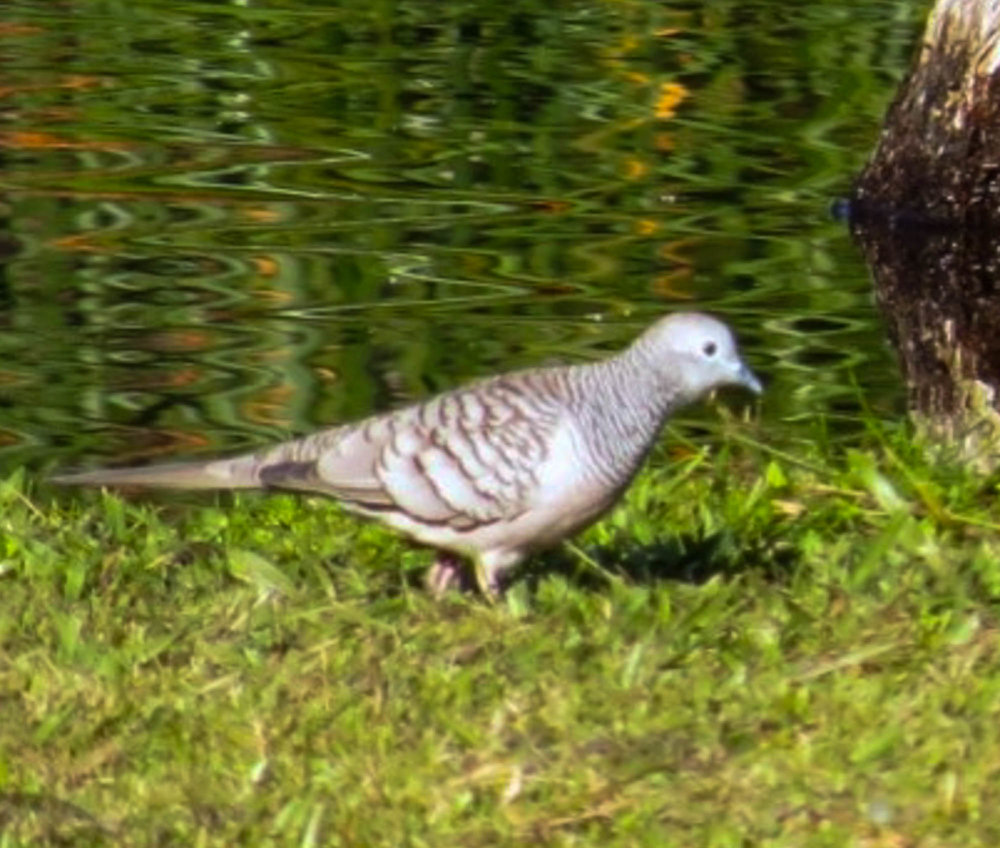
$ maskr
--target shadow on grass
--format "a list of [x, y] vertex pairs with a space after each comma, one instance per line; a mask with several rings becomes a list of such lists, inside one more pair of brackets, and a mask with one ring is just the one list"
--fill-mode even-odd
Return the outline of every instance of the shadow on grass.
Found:
[[[542, 580], [553, 574], [560, 575], [570, 584], [587, 591], [605, 591], [609, 581], [617, 578], [629, 583], [650, 584], [662, 581], [677, 581], [699, 585], [720, 574], [733, 575], [753, 571], [775, 582], [783, 579], [795, 568], [796, 552], [792, 547], [782, 545], [779, 539], [758, 536], [749, 541], [730, 529], [725, 529], [704, 535], [688, 534], [671, 537], [650, 545], [588, 547], [582, 550], [589, 563], [566, 545], [536, 554], [508, 577], [507, 588], [526, 580], [533, 593]], [[379, 586], [379, 593], [398, 594], [404, 584], [412, 588], [424, 589], [425, 569], [411, 569], [402, 573], [398, 586]]]
[[793, 549], [783, 547], [771, 540], [758, 537], [752, 540], [742, 539], [730, 529], [705, 535], [688, 534], [672, 537], [646, 546], [587, 548], [583, 553], [599, 567], [587, 562], [566, 546], [533, 557], [516, 576], [515, 580], [527, 580], [533, 592], [539, 581], [551, 574], [559, 574], [572, 584], [582, 589], [598, 591], [606, 587], [608, 581], [616, 577], [630, 583], [647, 584], [663, 581], [677, 581], [700, 585], [717, 575], [732, 575], [752, 571], [762, 574], [768, 579], [781, 580], [794, 569], [796, 556]]

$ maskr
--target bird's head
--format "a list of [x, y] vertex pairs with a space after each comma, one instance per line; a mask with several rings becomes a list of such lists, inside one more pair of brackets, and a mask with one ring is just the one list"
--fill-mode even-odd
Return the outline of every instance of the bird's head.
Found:
[[659, 320], [641, 335], [635, 344], [636, 351], [663, 376], [666, 382], [692, 399], [721, 386], [730, 385], [742, 386], [756, 394], [762, 393], [762, 385], [740, 356], [734, 336], [726, 325], [714, 317], [700, 313], [676, 313]]

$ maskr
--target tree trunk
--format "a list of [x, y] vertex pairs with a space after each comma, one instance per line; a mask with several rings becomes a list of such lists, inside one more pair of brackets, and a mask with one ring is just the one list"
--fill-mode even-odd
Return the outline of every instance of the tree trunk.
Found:
[[1000, 0], [939, 0], [933, 10], [914, 66], [890, 108], [877, 149], [857, 181], [850, 204], [851, 225], [874, 272], [877, 299], [900, 357], [913, 412], [937, 434], [952, 439], [993, 466], [1000, 458], [1000, 230]]

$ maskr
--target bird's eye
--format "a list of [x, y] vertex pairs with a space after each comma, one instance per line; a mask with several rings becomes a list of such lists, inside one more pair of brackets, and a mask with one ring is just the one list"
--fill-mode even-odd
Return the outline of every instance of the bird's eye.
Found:
[[717, 346], [715, 342], [709, 341], [704, 344], [703, 349], [703, 353], [708, 357], [714, 356], [717, 350]]

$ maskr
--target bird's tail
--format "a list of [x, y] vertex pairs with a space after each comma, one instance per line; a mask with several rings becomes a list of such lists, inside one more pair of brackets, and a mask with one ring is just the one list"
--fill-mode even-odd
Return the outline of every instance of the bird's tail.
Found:
[[259, 465], [251, 455], [237, 458], [200, 462], [176, 463], [137, 467], [101, 469], [89, 471], [58, 474], [50, 478], [51, 482], [61, 485], [107, 486], [134, 486], [164, 488], [203, 489], [224, 489], [255, 488], [260, 486], [258, 474]]

